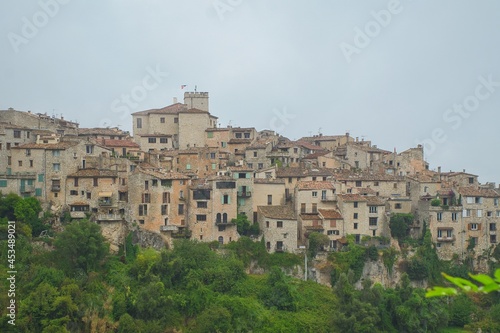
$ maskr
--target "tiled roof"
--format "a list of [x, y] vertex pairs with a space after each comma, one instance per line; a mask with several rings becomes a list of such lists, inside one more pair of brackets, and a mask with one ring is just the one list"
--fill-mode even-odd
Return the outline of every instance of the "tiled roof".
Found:
[[85, 169], [81, 169], [74, 173], [67, 176], [67, 177], [80, 178], [114, 178], [118, 177], [118, 172], [114, 170], [103, 170], [92, 168], [87, 168]]
[[128, 134], [117, 128], [78, 128], [77, 133], [78, 131], [78, 135], [83, 135], [81, 136], [88, 135], [96, 135], [117, 136], [125, 136]]
[[139, 112], [132, 113], [132, 115], [137, 115], [137, 116], [141, 115], [158, 114], [178, 114], [180, 111], [187, 110], [187, 106], [184, 104], [180, 103], [176, 103], [159, 109], [152, 109], [141, 111], [137, 111]]
[[336, 210], [330, 209], [320, 209], [318, 210], [321, 216], [325, 219], [343, 219], [341, 213]]
[[241, 139], [233, 138], [228, 141], [229, 144], [249, 144], [253, 141], [250, 139]]
[[338, 196], [344, 201], [367, 201], [366, 198], [368, 196], [362, 196], [358, 194], [342, 194]]
[[334, 141], [338, 140], [343, 137], [347, 137], [344, 135], [332, 135], [328, 136], [322, 135], [321, 136], [303, 137], [299, 140], [312, 141]]
[[298, 181], [297, 186], [298, 190], [315, 190], [332, 189], [336, 189], [331, 181]]
[[12, 147], [12, 149], [36, 149], [57, 150], [62, 150], [78, 145], [78, 141], [62, 141], [60, 142], [51, 144], [47, 143], [43, 143], [39, 144], [35, 143], [29, 143], [17, 146], [18, 147]]
[[370, 195], [374, 195], [377, 193], [372, 188], [368, 187], [366, 188], [353, 188], [352, 191], [356, 193], [353, 194]]
[[376, 206], [383, 206], [385, 205], [385, 201], [379, 197], [375, 196], [364, 196], [367, 202], [367, 205]]
[[283, 179], [279, 179], [261, 178], [255, 178], [254, 181], [255, 184], [285, 184], [285, 180]]
[[324, 148], [320, 147], [321, 146], [314, 145], [310, 143], [305, 141], [300, 141], [300, 140], [295, 142], [295, 145], [298, 145], [304, 148], [310, 149], [311, 150], [320, 151], [324, 151]]
[[293, 210], [288, 206], [274, 206], [268, 205], [270, 206], [258, 206], [258, 211], [264, 216], [268, 218], [278, 219], [291, 220], [296, 220], [295, 214]]
[[405, 179], [404, 177], [385, 174], [381, 173], [363, 172], [356, 173], [343, 170], [335, 173], [334, 177], [338, 180], [343, 181], [359, 181], [357, 180], [366, 181], [404, 181]]
[[311, 213], [307, 214], [308, 213], [302, 213], [304, 214], [300, 214], [301, 219], [304, 220], [320, 220], [320, 218], [319, 214], [315, 213]]
[[178, 180], [184, 179], [188, 179], [190, 178], [186, 175], [181, 173], [170, 171], [169, 172], [163, 171], [148, 170], [140, 168], [138, 168], [137, 171], [154, 177], [160, 179], [169, 180], [173, 180], [180, 179]]
[[459, 193], [463, 196], [467, 196], [486, 197], [499, 197], [499, 195], [495, 190], [491, 189], [484, 189], [476, 187], [462, 187], [459, 189]]
[[29, 127], [22, 126], [20, 125], [12, 124], [4, 122], [0, 122], [0, 128], [14, 129], [31, 130]]
[[332, 176], [333, 174], [331, 170], [325, 169], [311, 169], [292, 167], [285, 167], [281, 168], [278, 168], [276, 172], [277, 176], [281, 178], [286, 177], [298, 177], [319, 176]]
[[229, 128], [208, 128], [204, 131], [209, 132], [213, 132], [224, 131], [228, 131], [231, 129]]
[[130, 140], [125, 140], [109, 139], [105, 139], [101, 141], [101, 144], [107, 147], [121, 147], [136, 148], [140, 148], [140, 146], [134, 142]]
[[227, 168], [233, 172], [253, 172], [253, 170], [254, 169], [243, 166], [232, 166]]
[[[202, 110], [195, 108], [190, 108], [192, 109], [180, 110], [179, 113], [202, 113], [207, 114], [210, 112]], [[218, 118], [214, 116], [213, 116], [211, 117]]]

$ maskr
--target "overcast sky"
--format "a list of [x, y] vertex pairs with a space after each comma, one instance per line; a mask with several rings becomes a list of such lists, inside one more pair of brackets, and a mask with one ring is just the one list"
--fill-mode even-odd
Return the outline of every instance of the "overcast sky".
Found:
[[426, 158], [433, 169], [441, 165], [444, 171], [465, 169], [480, 176], [480, 182], [500, 181], [499, 131], [500, 103], [500, 1], [439, 1], [403, 0], [399, 1], [195, 0], [191, 1], [147, 0], [52, 0], [30, 1], [3, 0], [0, 5], [0, 109], [14, 108], [18, 110], [55, 114], [79, 122], [81, 127], [118, 126], [131, 131], [131, 112], [171, 105], [174, 96], [182, 100], [183, 92], [179, 85], [187, 85], [184, 91], [208, 91], [210, 95], [210, 112], [219, 117], [220, 126], [254, 126], [257, 130], [272, 129], [292, 139], [320, 133], [327, 135], [349, 133], [353, 136], [370, 140], [380, 148], [401, 151], [425, 142]]

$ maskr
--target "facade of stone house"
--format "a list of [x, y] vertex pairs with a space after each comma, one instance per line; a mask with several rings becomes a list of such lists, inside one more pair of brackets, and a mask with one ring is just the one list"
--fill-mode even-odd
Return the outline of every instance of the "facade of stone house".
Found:
[[322, 225], [325, 233], [329, 239], [329, 250], [336, 250], [340, 248], [339, 240], [343, 237], [345, 237], [344, 227], [344, 223], [343, 218], [340, 212], [336, 209], [319, 209], [318, 212], [319, 217], [322, 221]]
[[298, 247], [297, 238], [298, 240], [298, 229], [296, 217], [292, 209], [287, 206], [259, 206], [257, 210], [258, 214], [259, 227], [260, 227], [267, 251], [271, 253], [278, 252], [289, 252], [294, 253]]
[[252, 202], [253, 221], [257, 223], [257, 207], [260, 206], [270, 205], [277, 206], [283, 206], [287, 201], [285, 195], [285, 185], [284, 180], [280, 179], [264, 178], [254, 178]]
[[315, 145], [325, 149], [332, 151], [342, 146], [345, 146], [348, 142], [352, 142], [355, 140], [347, 133], [344, 135], [323, 135], [321, 134], [307, 137], [303, 137], [299, 140], [303, 141], [307, 141]]
[[190, 206], [188, 220], [189, 227], [192, 233], [192, 239], [207, 242], [217, 241], [221, 244], [239, 240], [239, 236], [236, 225], [231, 221], [237, 217], [238, 210], [237, 201], [237, 188], [236, 181], [233, 177], [227, 176], [215, 176], [205, 179], [197, 179], [190, 188]]
[[76, 122], [65, 119], [62, 115], [58, 116], [39, 113], [33, 113], [30, 111], [25, 112], [16, 110], [10, 108], [7, 110], [0, 110], [0, 123], [7, 123], [11, 124], [39, 130], [47, 130], [60, 135], [76, 135], [79, 124]]

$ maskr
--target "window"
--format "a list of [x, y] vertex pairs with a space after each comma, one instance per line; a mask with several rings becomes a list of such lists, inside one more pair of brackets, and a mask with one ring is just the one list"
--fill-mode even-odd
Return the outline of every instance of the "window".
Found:
[[178, 207], [178, 213], [179, 215], [183, 215], [184, 213], [184, 204], [179, 204]]
[[489, 230], [492, 231], [496, 231], [496, 223], [490, 223], [489, 226]]
[[87, 199], [91, 199], [91, 192], [87, 192], [86, 195]]
[[396, 183], [394, 183], [393, 186], [394, 189], [397, 189], [398, 188], [398, 184]]
[[401, 203], [396, 203], [395, 205], [395, 209], [401, 209], [402, 207]]
[[306, 212], [306, 205], [305, 203], [301, 203], [301, 208], [300, 210], [301, 214], [307, 213]]
[[378, 207], [376, 206], [369, 206], [369, 213], [377, 213]]
[[374, 181], [374, 186], [379, 186], [379, 182], [378, 181]]
[[263, 163], [258, 163], [258, 169], [263, 169], [264, 165], [263, 167]]
[[487, 211], [487, 217], [492, 217], [493, 216], [493, 212], [491, 211]]
[[499, 198], [494, 198], [494, 205], [497, 206], [498, 206], [499, 202]]
[[204, 201], [197, 201], [197, 208], [206, 208], [208, 207], [208, 203]]
[[147, 204], [141, 204], [139, 205], [138, 214], [140, 216], [147, 216]]
[[454, 212], [453, 214], [452, 212], [452, 221], [456, 222], [458, 219], [458, 213]]
[[283, 228], [283, 221], [277, 221], [277, 228]]
[[174, 123], [178, 123], [179, 121], [178, 117], [175, 117], [174, 119]]
[[207, 138], [213, 138], [213, 133], [214, 132], [211, 131], [207, 132]]
[[270, 223], [268, 222], [270, 221], [266, 221], [266, 228], [269, 228]]
[[52, 152], [52, 156], [55, 157], [59, 157], [60, 155], [60, 150], [53, 150]]
[[339, 231], [337, 230], [328, 230], [327, 233], [327, 235], [339, 235]]
[[44, 174], [38, 174], [38, 182], [43, 182], [44, 180]]
[[94, 146], [92, 145], [86, 145], [86, 153], [89, 154], [93, 154], [94, 150]]
[[70, 195], [74, 196], [78, 195], [78, 191], [76, 190], [71, 190], [70, 193]]
[[12, 164], [11, 160], [11, 156], [6, 157], [8, 158], [8, 165], [10, 166]]
[[136, 121], [136, 127], [138, 128], [142, 128], [142, 118], [137, 118]]
[[196, 221], [199, 222], [203, 222], [207, 220], [207, 219], [206, 215], [196, 215]]
[[358, 187], [362, 187], [362, 181], [356, 181], [355, 183], [356, 185], [354, 186]]
[[221, 146], [222, 148], [226, 148], [227, 146], [227, 142], [221, 142]]
[[0, 180], [0, 187], [7, 187], [7, 180]]
[[216, 158], [216, 154], [217, 153], [213, 152], [211, 153], [210, 154], [210, 159], [215, 159]]
[[168, 143], [168, 138], [164, 137], [160, 138], [160, 143]]
[[151, 195], [148, 193], [143, 193], [142, 196], [142, 203], [150, 203], [151, 201]]
[[164, 117], [160, 117], [160, 123], [165, 123], [165, 118]]
[[250, 137], [250, 133], [244, 133], [244, 138], [249, 139]]
[[156, 143], [156, 138], [154, 138], [150, 137], [149, 139], [148, 137], [148, 143]]
[[18, 166], [21, 167], [22, 167], [22, 160], [19, 160], [18, 162]]
[[474, 184], [474, 177], [470, 177], [468, 178], [469, 184]]
[[358, 223], [354, 223], [353, 227], [354, 229], [358, 229]]
[[442, 221], [442, 214], [443, 213], [439, 212], [437, 214], [437, 221]]
[[186, 170], [191, 170], [191, 165], [190, 164], [186, 164]]
[[142, 218], [140, 221], [139, 219], [139, 224], [144, 225], [145, 222]]
[[317, 213], [318, 212], [317, 209], [317, 205], [318, 204], [314, 203], [312, 205], [312, 213]]
[[378, 223], [378, 218], [374, 217], [370, 217], [372, 218], [369, 218], [369, 226], [374, 227], [376, 227]]
[[354, 208], [358, 208], [358, 202], [354, 202], [353, 204]]
[[145, 184], [144, 188], [145, 186], [145, 190], [149, 190], [149, 181], [145, 181], [144, 184]]
[[230, 202], [230, 200], [229, 195], [225, 194], [226, 195], [223, 195], [222, 199], [222, 203], [225, 204], [229, 204]]
[[466, 200], [467, 204], [473, 204], [475, 201], [474, 197], [466, 197]]
[[317, 197], [318, 192], [316, 191], [312, 191], [312, 197]]
[[242, 133], [235, 133], [235, 137], [238, 138], [242, 138]]
[[93, 186], [98, 186], [98, 178], [93, 178]]
[[21, 131], [19, 130], [14, 130], [13, 132], [14, 138], [21, 138]]
[[477, 217], [482, 217], [482, 209], [478, 209], [477, 212]]
[[469, 209], [464, 209], [463, 212], [463, 217], [470, 217], [471, 215], [471, 210]]
[[475, 197], [475, 203], [478, 204], [482, 204], [483, 202], [483, 198], [481, 197]]
[[473, 223], [469, 224], [469, 230], [479, 230], [478, 224], [476, 223]]
[[358, 219], [358, 213], [354, 213], [353, 215], [353, 219]]
[[272, 195], [268, 195], [267, 198], [267, 203], [268, 205], [272, 205]]
[[257, 153], [255, 150], [253, 153], [253, 157], [257, 157]]
[[60, 171], [60, 163], [53, 163], [53, 171]]
[[11, 148], [11, 143], [6, 143], [6, 150], [10, 150]]

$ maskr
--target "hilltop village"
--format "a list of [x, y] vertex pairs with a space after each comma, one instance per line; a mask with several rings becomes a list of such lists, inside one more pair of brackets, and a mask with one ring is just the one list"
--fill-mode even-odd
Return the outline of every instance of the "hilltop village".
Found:
[[240, 238], [234, 219], [245, 214], [249, 221], [258, 224], [268, 252], [297, 252], [301, 246], [308, 246], [308, 236], [315, 232], [326, 234], [330, 241], [325, 251], [341, 250], [349, 234], [359, 243], [364, 237], [391, 238], [389, 220], [392, 214], [411, 213], [415, 217], [411, 227], [411, 234], [418, 237], [425, 227], [431, 231], [433, 242], [441, 259], [463, 258], [472, 246], [478, 254], [497, 246], [496, 226], [500, 221], [500, 191], [493, 183], [479, 184], [477, 175], [461, 171], [431, 171], [424, 159], [423, 147], [419, 146], [400, 152], [383, 150], [372, 143], [345, 133], [338, 135], [315, 135], [292, 141], [270, 130], [257, 131], [254, 127], [218, 127], [217, 117], [209, 112], [209, 97], [207, 92], [186, 92], [183, 103], [133, 113], [133, 135], [118, 128], [80, 128], [78, 123], [44, 114], [11, 110], [0, 111], [0, 191], [4, 194], [12, 192], [22, 196], [34, 196], [58, 218], [89, 219], [99, 224], [115, 252], [131, 229], [154, 234], [170, 247], [174, 238], [187, 238], [205, 242], [229, 243]]

